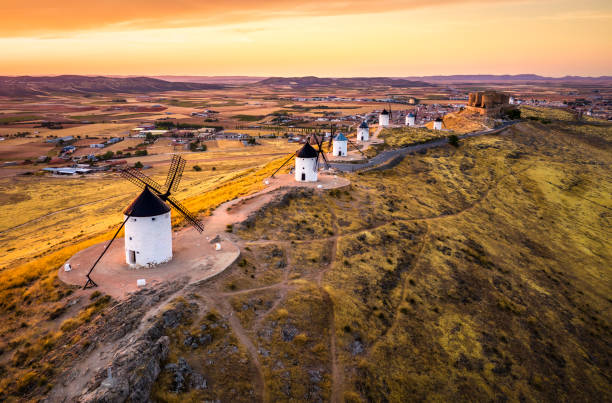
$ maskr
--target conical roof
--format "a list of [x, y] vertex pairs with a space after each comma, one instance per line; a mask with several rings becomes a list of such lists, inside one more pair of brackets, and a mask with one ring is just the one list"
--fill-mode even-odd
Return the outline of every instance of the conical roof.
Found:
[[137, 198], [124, 210], [124, 214], [134, 217], [149, 217], [161, 215], [170, 211], [170, 208], [156, 195], [151, 192], [148, 187], [146, 187]]
[[389, 113], [386, 109], [382, 109], [384, 110], [380, 113], [383, 115], [388, 115]]
[[359, 128], [367, 128], [369, 127], [366, 121], [363, 121], [359, 126]]
[[437, 122], [442, 122], [443, 121], [442, 118], [439, 117], [434, 120]]
[[341, 133], [340, 133], [335, 137], [334, 141], [348, 141], [346, 137]]
[[299, 158], [317, 158], [318, 154], [316, 150], [308, 143], [307, 143], [298, 151], [296, 156]]
[[415, 117], [415, 116], [412, 112], [408, 114], [408, 117]]

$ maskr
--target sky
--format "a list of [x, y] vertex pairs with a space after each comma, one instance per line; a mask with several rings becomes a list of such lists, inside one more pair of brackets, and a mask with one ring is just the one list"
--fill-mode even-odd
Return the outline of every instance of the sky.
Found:
[[612, 75], [612, 0], [403, 0], [354, 1], [326, 0], [215, 0], [95, 0], [0, 0], [0, 75], [94, 74], [107, 75], [210, 75], [297, 76], [312, 75], [334, 77], [363, 76], [411, 76], [449, 74], [508, 74], [535, 73], [549, 76], [582, 75], [589, 76]]

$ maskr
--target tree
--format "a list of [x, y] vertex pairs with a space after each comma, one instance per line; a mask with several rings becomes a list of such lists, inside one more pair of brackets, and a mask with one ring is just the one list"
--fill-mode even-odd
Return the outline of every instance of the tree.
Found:
[[134, 168], [140, 169], [144, 167], [142, 163], [139, 161], [138, 161], [134, 164]]
[[199, 165], [194, 165], [193, 168], [193, 170], [198, 172], [203, 170], [202, 169]]

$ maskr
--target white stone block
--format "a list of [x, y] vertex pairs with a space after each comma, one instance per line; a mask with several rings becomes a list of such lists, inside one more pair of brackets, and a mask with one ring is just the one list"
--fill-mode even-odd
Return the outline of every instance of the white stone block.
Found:
[[142, 287], [146, 286], [146, 280], [144, 279], [138, 279], [137, 281], [137, 285], [138, 287]]
[[215, 250], [217, 250], [217, 251], [221, 250], [221, 245], [220, 243], [216, 243], [215, 246]]
[[65, 273], [66, 272], [70, 272], [71, 270], [71, 265], [68, 263], [67, 262], [64, 266]]

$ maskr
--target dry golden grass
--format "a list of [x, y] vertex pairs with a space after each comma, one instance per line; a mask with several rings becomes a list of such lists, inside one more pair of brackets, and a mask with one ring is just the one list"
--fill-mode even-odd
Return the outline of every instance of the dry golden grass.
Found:
[[[264, 238], [291, 249], [289, 257], [290, 278], [312, 288], [301, 297], [318, 295], [317, 278], [323, 271], [322, 286], [333, 302], [334, 322], [308, 322], [310, 332], [321, 334], [335, 328], [336, 359], [343, 368], [343, 395], [348, 399], [371, 401], [457, 400], [491, 400], [503, 395], [511, 400], [596, 399], [610, 398], [605, 357], [609, 355], [610, 319], [605, 312], [610, 302], [607, 296], [612, 280], [606, 267], [612, 258], [609, 232], [612, 182], [607, 166], [611, 163], [606, 129], [596, 126], [543, 126], [539, 124], [521, 124], [502, 135], [468, 139], [457, 149], [446, 147], [408, 158], [391, 170], [352, 175], [351, 190], [294, 200], [265, 214], [238, 234], [253, 240]], [[279, 323], [304, 324], [283, 299], [275, 312], [264, 318], [260, 330]], [[275, 398], [299, 398], [288, 386], [302, 375], [291, 372], [283, 379], [271, 371], [270, 391], [282, 390]], [[281, 351], [270, 364], [278, 367], [285, 351], [283, 342], [276, 341], [271, 351]], [[300, 351], [300, 362], [316, 356], [313, 350], [294, 346]], [[331, 344], [324, 340], [316, 351], [331, 352]], [[313, 308], [306, 301], [297, 312]], [[335, 250], [330, 267], [329, 250]], [[256, 322], [250, 317], [245, 326]]]

